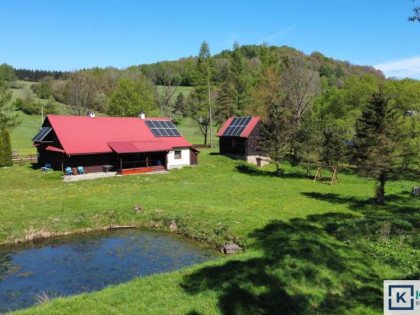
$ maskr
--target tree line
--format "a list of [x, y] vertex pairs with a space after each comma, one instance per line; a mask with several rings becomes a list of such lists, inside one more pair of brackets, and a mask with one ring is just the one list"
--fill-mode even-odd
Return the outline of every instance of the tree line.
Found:
[[18, 80], [36, 82], [46, 77], [51, 77], [55, 79], [60, 79], [64, 77], [69, 72], [57, 71], [38, 70], [22, 69], [14, 69], [15, 74]]

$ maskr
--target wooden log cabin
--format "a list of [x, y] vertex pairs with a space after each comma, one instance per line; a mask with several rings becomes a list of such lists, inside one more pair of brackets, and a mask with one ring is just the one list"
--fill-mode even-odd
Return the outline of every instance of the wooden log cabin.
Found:
[[122, 174], [149, 172], [159, 170], [168, 170], [198, 164], [198, 152], [179, 132], [168, 118], [119, 117], [69, 116], [48, 115], [38, 133], [32, 140], [37, 149], [38, 161], [39, 166], [43, 166], [48, 163], [52, 165], [52, 169], [64, 171], [68, 167], [73, 168], [73, 174], [77, 174], [77, 168], [81, 165], [86, 173], [99, 172], [114, 170]]
[[261, 130], [261, 119], [259, 116], [253, 117], [249, 116], [247, 117], [230, 117], [225, 123], [219, 131], [217, 135], [219, 138], [219, 146], [220, 154], [226, 155], [233, 158], [242, 159], [248, 162], [261, 166], [269, 163], [269, 159], [261, 154], [260, 134]]

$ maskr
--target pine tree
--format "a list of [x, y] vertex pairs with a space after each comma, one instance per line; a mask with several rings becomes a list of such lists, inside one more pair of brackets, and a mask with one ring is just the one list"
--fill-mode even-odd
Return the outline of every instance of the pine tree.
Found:
[[307, 169], [307, 177], [311, 176], [310, 175], [310, 168], [320, 164], [323, 144], [323, 133], [321, 121], [317, 118], [315, 114], [309, 113], [302, 118], [302, 122], [300, 127], [293, 137], [292, 142], [292, 147], [295, 148], [296, 152], [295, 158], [297, 163]]
[[234, 97], [234, 88], [232, 83], [231, 74], [228, 65], [222, 71], [222, 83], [218, 91], [217, 96], [216, 102], [217, 106], [215, 109], [215, 119], [218, 124], [223, 123], [228, 118], [232, 116], [237, 114]]
[[12, 154], [11, 144], [10, 139], [10, 135], [8, 129], [3, 129], [2, 131], [2, 135], [1, 137], [3, 141], [2, 150], [3, 148], [3, 156], [4, 166], [11, 166], [13, 165]]
[[280, 176], [281, 172], [279, 165], [287, 151], [290, 143], [291, 130], [292, 130], [290, 123], [291, 119], [291, 113], [280, 104], [282, 103], [274, 102], [269, 105], [267, 110], [268, 114], [267, 119], [262, 126], [261, 133], [262, 145], [264, 154], [270, 157], [275, 162], [277, 175]]
[[177, 97], [175, 102], [174, 109], [175, 114], [180, 114], [184, 117], [188, 116], [187, 115], [187, 111], [184, 94], [181, 92], [180, 92]]
[[[211, 94], [214, 77], [214, 69], [213, 60], [212, 60], [208, 43], [204, 40], [200, 48], [197, 64], [194, 74], [194, 83], [195, 87], [194, 92], [196, 96], [195, 98], [197, 102], [193, 106], [197, 114], [194, 117], [200, 128], [206, 141], [208, 131], [210, 134], [210, 146], [213, 147], [213, 138], [212, 129], [213, 125], [212, 100], [211, 101], [212, 93]], [[206, 128], [202, 128], [204, 122]]]
[[233, 97], [236, 109], [242, 113], [247, 106], [250, 98], [249, 93], [249, 85], [246, 68], [246, 61], [241, 51], [239, 44], [235, 41], [229, 68], [230, 74], [230, 78], [233, 88]]
[[12, 93], [9, 89], [6, 81], [0, 81], [0, 131], [4, 128], [11, 128], [17, 126], [19, 123], [18, 113], [15, 109], [15, 103], [11, 102]]
[[221, 70], [221, 77], [222, 83], [219, 88], [216, 103], [217, 103], [217, 107], [215, 111], [215, 118], [219, 124], [220, 123], [229, 117], [235, 115], [243, 115], [250, 102], [250, 89], [249, 78], [247, 72], [247, 64], [239, 45], [236, 41], [234, 44], [232, 53], [229, 57], [227, 65]]
[[381, 91], [373, 95], [367, 105], [363, 110], [361, 118], [356, 122], [356, 134], [353, 160], [357, 166], [358, 170], [361, 174], [375, 179], [379, 182], [379, 186], [376, 192], [376, 197], [378, 205], [383, 205], [385, 200], [385, 184], [392, 176], [401, 171], [401, 167], [406, 148], [404, 141], [408, 139], [404, 134], [402, 128], [402, 115], [392, 108], [390, 102]]
[[336, 167], [339, 163], [343, 162], [344, 156], [345, 156], [345, 152], [344, 139], [341, 132], [335, 128], [328, 128], [324, 130], [324, 140], [322, 148], [322, 161], [324, 165]]

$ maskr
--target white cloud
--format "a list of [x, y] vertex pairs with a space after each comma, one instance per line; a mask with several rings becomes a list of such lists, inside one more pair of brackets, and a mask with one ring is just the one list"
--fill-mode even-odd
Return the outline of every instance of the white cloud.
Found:
[[420, 79], [420, 56], [411, 58], [388, 62], [380, 64], [374, 65], [374, 67], [384, 72], [387, 77], [408, 78]]
[[280, 37], [282, 37], [286, 35], [292, 31], [295, 27], [295, 25], [291, 25], [282, 29], [275, 33], [271, 34], [260, 40], [259, 45], [266, 43], [271, 44], [269, 43]]

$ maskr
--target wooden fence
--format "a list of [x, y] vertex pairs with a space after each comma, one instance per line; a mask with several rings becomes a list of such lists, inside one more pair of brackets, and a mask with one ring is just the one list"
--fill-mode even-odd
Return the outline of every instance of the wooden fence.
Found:
[[32, 163], [36, 163], [37, 161], [37, 156], [36, 154], [33, 154], [29, 155], [23, 155], [13, 156], [13, 158], [12, 159], [14, 164], [19, 164]]

